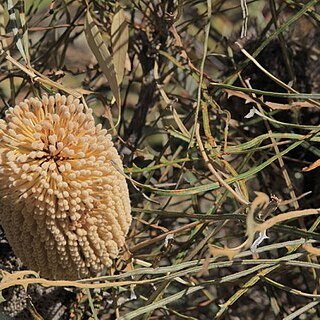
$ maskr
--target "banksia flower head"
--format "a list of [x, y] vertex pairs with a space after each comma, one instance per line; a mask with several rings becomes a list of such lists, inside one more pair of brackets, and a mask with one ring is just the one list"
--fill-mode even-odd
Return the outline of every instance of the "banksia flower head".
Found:
[[10, 244], [16, 254], [27, 267], [39, 272], [42, 276], [53, 279], [76, 279], [94, 275], [110, 265], [124, 243], [127, 232], [131, 222], [130, 204], [126, 182], [121, 172], [122, 162], [111, 140], [111, 136], [100, 125], [95, 125], [91, 109], [86, 111], [78, 99], [57, 94], [55, 97], [31, 98], [8, 110], [5, 119], [0, 121], [0, 221]]

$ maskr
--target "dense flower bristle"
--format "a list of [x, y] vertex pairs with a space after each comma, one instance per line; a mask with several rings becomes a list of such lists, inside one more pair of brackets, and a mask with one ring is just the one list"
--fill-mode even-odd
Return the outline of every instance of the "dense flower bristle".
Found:
[[121, 173], [122, 167], [121, 159], [113, 146], [110, 135], [99, 125], [95, 125], [91, 110], [85, 110], [79, 100], [57, 94], [55, 97], [32, 98], [23, 102], [7, 111], [5, 120], [0, 120], [0, 203], [0, 220], [10, 244], [16, 254], [27, 267], [40, 272], [42, 276], [55, 279], [77, 279], [97, 274], [105, 267], [110, 266], [124, 242], [131, 221], [130, 204], [126, 182]]

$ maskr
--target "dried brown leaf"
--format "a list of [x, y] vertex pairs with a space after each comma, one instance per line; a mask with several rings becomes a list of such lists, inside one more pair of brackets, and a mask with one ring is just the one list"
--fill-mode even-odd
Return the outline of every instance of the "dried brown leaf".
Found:
[[[310, 108], [315, 107], [315, 105], [309, 102], [296, 101], [289, 104], [285, 104], [270, 102], [266, 101], [268, 102], [264, 102], [264, 104], [273, 110], [289, 110], [295, 108]], [[234, 96], [239, 98], [245, 100], [245, 104], [250, 103], [256, 103], [256, 101], [249, 95], [243, 92], [229, 89], [224, 89], [227, 94], [228, 98]]]
[[274, 225], [281, 222], [296, 218], [299, 218], [303, 216], [320, 214], [320, 208], [316, 208], [318, 209], [309, 209], [292, 211], [280, 214], [271, 218], [264, 222], [260, 224], [257, 224], [255, 231], [257, 232], [261, 232], [270, 228]]
[[229, 260], [232, 260], [234, 257], [235, 256], [241, 252], [241, 248], [231, 248], [225, 247], [223, 248], [212, 245], [210, 245], [209, 248], [210, 252], [214, 257], [223, 256], [227, 256]]
[[303, 244], [302, 246], [304, 250], [305, 250], [309, 253], [313, 255], [320, 256], [320, 248], [315, 248], [310, 244]]
[[320, 166], [320, 159], [317, 160], [307, 167], [305, 167], [301, 170], [304, 172], [307, 172], [315, 169]]
[[232, 260], [234, 256], [251, 246], [254, 240], [255, 234], [257, 232], [257, 228], [258, 224], [255, 220], [256, 215], [264, 208], [267, 206], [270, 201], [269, 196], [264, 193], [260, 192], [256, 192], [256, 197], [253, 201], [250, 207], [246, 221], [246, 234], [247, 238], [242, 244], [237, 247], [233, 248], [226, 247], [222, 248], [214, 246], [209, 246], [210, 253], [214, 256], [227, 256], [229, 260]]
[[256, 196], [251, 205], [246, 221], [246, 228], [247, 226], [246, 233], [246, 234], [249, 240], [250, 238], [250, 246], [253, 241], [256, 230], [256, 226], [257, 224], [255, 220], [255, 218], [258, 214], [260, 212], [267, 206], [270, 200], [270, 199], [268, 195], [262, 192], [255, 192]]
[[308, 102], [307, 102], [295, 101], [297, 102], [292, 102], [289, 104], [283, 104], [271, 102], [266, 102], [265, 104], [269, 107], [274, 110], [289, 110], [295, 108], [303, 108], [305, 107], [310, 108], [315, 107], [315, 105]]
[[227, 94], [228, 98], [230, 98], [232, 96], [238, 97], [239, 98], [244, 99], [246, 104], [249, 103], [255, 103], [255, 100], [247, 94], [246, 94], [242, 92], [229, 89], [225, 89], [225, 91]]

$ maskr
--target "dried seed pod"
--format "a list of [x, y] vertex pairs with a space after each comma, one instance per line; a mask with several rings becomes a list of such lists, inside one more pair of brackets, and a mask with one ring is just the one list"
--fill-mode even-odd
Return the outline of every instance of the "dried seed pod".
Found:
[[94, 275], [110, 265], [125, 241], [125, 237], [131, 222], [131, 209], [126, 181], [121, 173], [122, 162], [111, 140], [111, 136], [99, 125], [95, 125], [91, 110], [85, 110], [78, 99], [57, 94], [55, 97], [31, 98], [8, 110], [5, 119], [0, 121], [0, 220], [9, 242], [15, 253], [27, 267], [40, 272], [41, 276], [53, 279], [76, 279]]

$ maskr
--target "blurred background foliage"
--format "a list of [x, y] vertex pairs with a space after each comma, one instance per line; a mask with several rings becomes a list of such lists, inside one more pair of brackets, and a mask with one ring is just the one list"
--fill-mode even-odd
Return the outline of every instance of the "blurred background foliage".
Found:
[[[320, 1], [262, 0], [151, 0], [116, 1], [94, 0], [37, 0], [17, 1], [10, 0], [0, 3], [0, 113], [29, 96], [60, 93], [76, 95], [93, 111], [97, 121], [110, 130], [117, 148], [122, 155], [131, 195], [134, 219], [126, 246], [111, 270], [106, 270], [106, 277], [94, 281], [119, 281], [110, 288], [86, 290], [29, 285], [26, 293], [20, 286], [4, 290], [3, 313], [17, 319], [262, 319], [316, 319], [320, 318], [318, 252], [300, 248], [304, 244], [320, 241], [317, 227], [320, 220], [314, 215], [273, 225], [257, 252], [243, 251], [230, 260], [215, 255], [213, 248], [235, 247], [243, 242], [248, 232], [248, 215], [250, 211], [259, 218], [265, 218], [258, 206], [276, 204], [267, 214], [273, 215], [317, 208], [320, 202], [319, 149], [319, 111]], [[1, 251], [1, 269], [12, 272], [22, 269], [2, 234]], [[249, 204], [255, 199], [258, 207]]]

